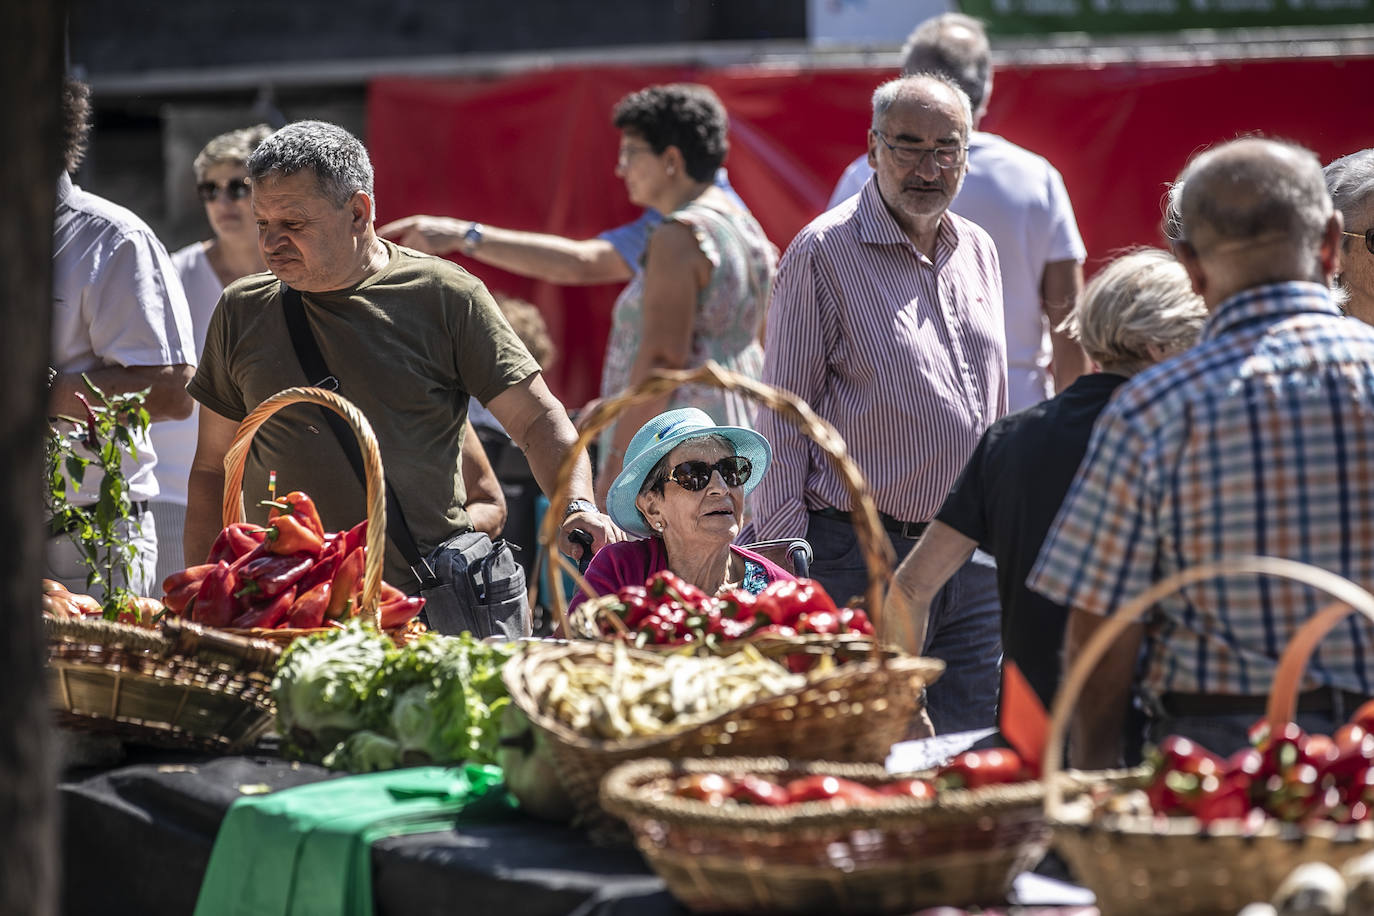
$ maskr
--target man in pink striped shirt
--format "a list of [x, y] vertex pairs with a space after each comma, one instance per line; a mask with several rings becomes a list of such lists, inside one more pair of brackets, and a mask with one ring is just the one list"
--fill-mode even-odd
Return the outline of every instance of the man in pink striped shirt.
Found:
[[[979, 226], [947, 211], [963, 180], [972, 116], [967, 95], [944, 76], [920, 74], [888, 82], [875, 91], [867, 158], [876, 171], [858, 196], [823, 214], [798, 233], [779, 266], [767, 319], [764, 381], [799, 395], [837, 428], [869, 481], [898, 558], [905, 556], [935, 514], [984, 430], [1007, 411], [1007, 371], [1000, 274], [996, 246]], [[867, 576], [849, 519], [850, 501], [844, 484], [822, 454], [792, 426], [764, 410], [756, 426], [773, 445], [775, 462], [752, 496], [756, 533], [761, 538], [806, 536], [816, 553], [811, 572], [839, 600], [863, 593]], [[938, 596], [932, 608], [925, 652], [947, 660], [947, 673], [928, 693], [930, 713], [938, 732], [993, 725], [1000, 659], [1000, 616], [991, 557], [977, 553]]]

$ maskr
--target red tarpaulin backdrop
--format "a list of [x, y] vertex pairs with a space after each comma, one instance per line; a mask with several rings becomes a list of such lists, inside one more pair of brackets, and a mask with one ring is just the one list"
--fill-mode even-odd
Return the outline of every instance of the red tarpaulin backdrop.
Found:
[[[807, 71], [769, 69], [595, 68], [545, 71], [493, 79], [379, 80], [370, 87], [368, 142], [376, 172], [379, 220], [387, 221], [414, 213], [454, 215], [506, 227], [584, 238], [637, 216], [613, 172], [618, 140], [608, 116], [618, 98], [645, 85], [684, 79], [706, 83], [719, 94], [731, 116], [730, 179], [780, 250], [822, 209], [842, 169], [864, 147], [870, 92], [892, 72], [884, 69]], [[1374, 144], [1374, 130], [1364, 115], [1367, 87], [1374, 84], [1374, 57], [1342, 60], [1247, 61], [1195, 66], [1131, 65], [999, 69], [989, 113], [982, 126], [1048, 157], [1064, 175], [1089, 253], [1089, 269], [1122, 246], [1159, 243], [1160, 201], [1166, 186], [1195, 150], [1251, 131], [1291, 139], [1313, 148], [1324, 161]], [[478, 263], [462, 261], [493, 289], [534, 301], [546, 318], [560, 355], [549, 382], [568, 406], [578, 405], [596, 394], [615, 287], [568, 288], [532, 281]]]

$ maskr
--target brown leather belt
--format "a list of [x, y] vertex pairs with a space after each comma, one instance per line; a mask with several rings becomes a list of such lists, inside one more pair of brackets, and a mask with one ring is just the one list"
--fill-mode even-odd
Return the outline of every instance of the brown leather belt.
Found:
[[[1167, 693], [1160, 698], [1160, 707], [1171, 717], [1198, 717], [1245, 714], [1261, 716], [1266, 712], [1267, 697], [1263, 695], [1196, 694]], [[1297, 712], [1324, 713], [1338, 713], [1343, 719], [1369, 698], [1356, 692], [1330, 687], [1326, 687], [1298, 694]]]
[[[928, 526], [928, 522], [908, 522], [902, 521], [879, 511], [878, 516], [883, 526], [889, 533], [901, 538], [913, 540], [919, 539]], [[831, 507], [810, 510], [810, 513], [824, 518], [852, 523], [851, 513]]]

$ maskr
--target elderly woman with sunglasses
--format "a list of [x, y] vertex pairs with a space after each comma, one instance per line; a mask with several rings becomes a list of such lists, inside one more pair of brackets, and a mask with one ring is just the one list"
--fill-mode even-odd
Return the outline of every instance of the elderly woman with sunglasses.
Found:
[[[213, 234], [211, 239], [194, 243], [173, 253], [171, 259], [179, 274], [190, 309], [197, 356], [203, 348], [209, 320], [225, 286], [243, 276], [267, 270], [259, 252], [246, 165], [247, 158], [272, 129], [262, 124], [225, 133], [210, 140], [193, 161], [196, 189]], [[157, 581], [202, 559], [198, 557], [185, 562], [182, 546], [189, 469], [196, 445], [197, 419], [195, 414], [185, 420], [153, 423], [149, 432], [158, 461], [156, 471], [160, 495], [149, 503], [158, 533]]]
[[608, 490], [607, 513], [624, 532], [642, 538], [607, 545], [593, 557], [585, 579], [597, 594], [608, 594], [628, 585], [643, 585], [653, 573], [667, 569], [711, 595], [739, 587], [756, 594], [773, 580], [794, 578], [791, 574], [755, 553], [732, 543], [741, 528], [744, 500], [765, 472], [772, 453], [766, 440], [749, 428], [716, 425], [703, 410], [685, 407], [660, 414], [639, 429], [628, 444], [622, 469]]

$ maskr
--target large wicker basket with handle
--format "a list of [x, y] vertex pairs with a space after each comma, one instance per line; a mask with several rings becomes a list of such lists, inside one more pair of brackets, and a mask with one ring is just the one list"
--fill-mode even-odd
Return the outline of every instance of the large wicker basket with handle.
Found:
[[[806, 686], [731, 709], [697, 725], [659, 735], [608, 741], [583, 735], [552, 715], [541, 700], [549, 684], [570, 666], [613, 667], [616, 647], [604, 642], [576, 641], [563, 644], [531, 645], [507, 663], [502, 673], [512, 700], [547, 739], [561, 779], [583, 823], [610, 839], [623, 829], [600, 808], [600, 780], [616, 765], [635, 759], [759, 755], [778, 755], [849, 762], [882, 763], [894, 742], [901, 740], [920, 708], [921, 691], [944, 671], [942, 661], [906, 656], [872, 659], [870, 647], [857, 647], [864, 660], [839, 665], [823, 676], [811, 678]], [[625, 648], [630, 655], [654, 664], [662, 661], [663, 655]], [[763, 649], [779, 654], [793, 653], [797, 648], [781, 643]]]
[[[334, 392], [319, 388], [297, 387], [283, 390], [263, 401], [242, 421], [225, 456], [225, 482], [222, 507], [222, 523], [226, 526], [244, 520], [243, 478], [248, 452], [256, 432], [269, 418], [282, 409], [295, 404], [314, 404], [339, 414], [349, 425], [357, 437], [364, 463], [367, 528], [366, 560], [361, 613], [375, 624], [379, 622], [379, 601], [383, 576], [386, 541], [385, 481], [380, 452], [374, 433], [365, 416], [351, 402]], [[328, 629], [267, 628], [237, 629], [227, 628], [225, 632], [268, 640], [285, 645], [302, 636]], [[391, 634], [394, 640], [402, 638], [413, 628], [400, 628]]]
[[269, 686], [281, 650], [272, 643], [242, 638], [172, 618], [164, 621], [159, 631], [96, 619], [45, 619], [52, 704], [63, 727], [161, 746], [230, 752], [250, 745], [270, 727], [275, 712]]
[[1374, 620], [1374, 596], [1340, 576], [1306, 564], [1273, 558], [1243, 557], [1203, 565], [1176, 573], [1121, 607], [1090, 639], [1064, 680], [1053, 707], [1044, 768], [1045, 806], [1059, 848], [1080, 880], [1095, 892], [1102, 916], [1143, 916], [1236, 913], [1249, 902], [1268, 899], [1283, 879], [1300, 863], [1318, 861], [1337, 865], [1374, 847], [1374, 825], [1341, 826], [1324, 823], [1299, 826], [1270, 820], [1257, 829], [1248, 829], [1244, 821], [1217, 821], [1205, 826], [1193, 817], [1159, 817], [1121, 814], [1095, 815], [1087, 804], [1066, 804], [1056, 780], [1069, 717], [1087, 679], [1113, 640], [1161, 599], [1189, 585], [1215, 577], [1251, 574], [1296, 582], [1328, 594], [1337, 601], [1314, 615], [1295, 633], [1280, 660], [1266, 715], [1272, 728], [1291, 720], [1302, 673], [1315, 645], [1338, 622], [1354, 611]]

